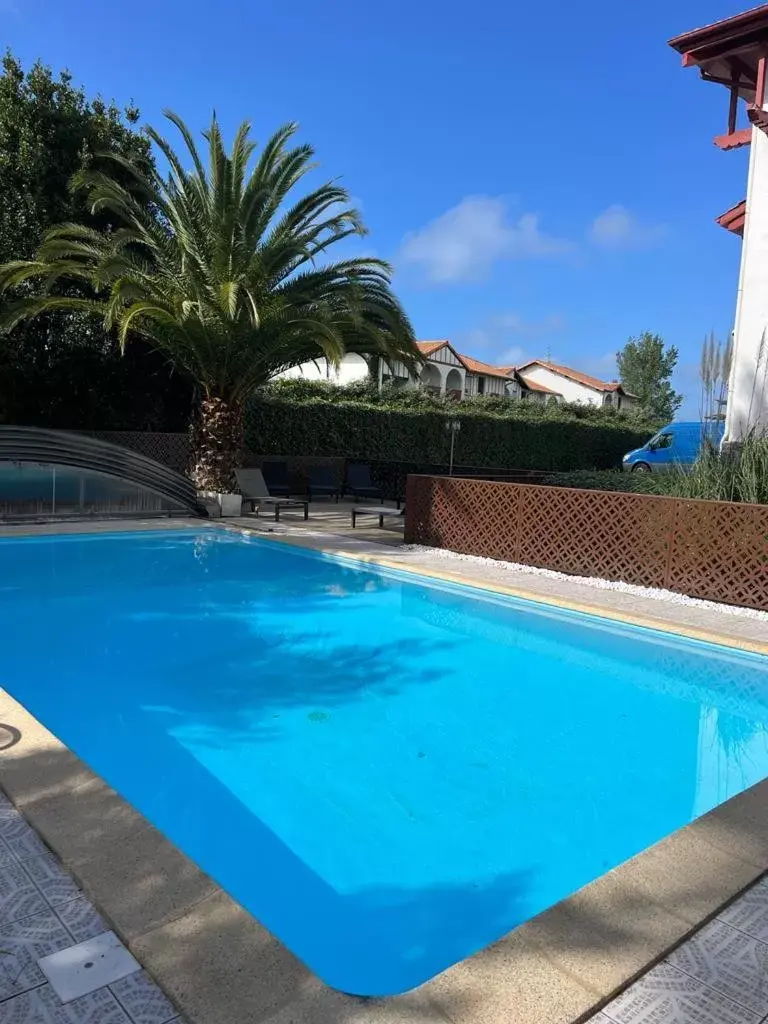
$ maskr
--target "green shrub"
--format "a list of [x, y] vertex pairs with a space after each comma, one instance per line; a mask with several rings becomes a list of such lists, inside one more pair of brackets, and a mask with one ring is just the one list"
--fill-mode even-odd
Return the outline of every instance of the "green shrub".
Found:
[[692, 467], [678, 467], [670, 474], [674, 491], [678, 496], [694, 499], [708, 499], [768, 504], [768, 436], [752, 433], [742, 441], [737, 451], [724, 453], [707, 446]]
[[462, 427], [456, 438], [455, 465], [476, 468], [562, 470], [618, 467], [623, 454], [645, 442], [656, 426], [607, 410], [581, 406], [541, 406], [486, 397], [458, 403], [414, 389], [378, 389], [366, 382], [343, 389], [330, 384], [294, 380], [281, 382], [261, 392], [251, 403], [247, 412], [246, 447], [259, 455], [344, 456], [350, 458], [445, 466], [449, 458], [450, 436], [445, 426], [449, 417], [460, 421]]
[[712, 448], [706, 448], [692, 466], [677, 466], [664, 473], [585, 472], [581, 471], [549, 474], [543, 481], [548, 484], [571, 487], [669, 495], [682, 498], [745, 502], [768, 504], [768, 436], [758, 436], [753, 434], [745, 439], [736, 453], [724, 453]]
[[670, 494], [672, 483], [669, 474], [632, 473], [612, 470], [598, 471], [587, 470], [550, 474], [544, 479], [544, 483], [557, 486], [610, 491], [656, 494]]

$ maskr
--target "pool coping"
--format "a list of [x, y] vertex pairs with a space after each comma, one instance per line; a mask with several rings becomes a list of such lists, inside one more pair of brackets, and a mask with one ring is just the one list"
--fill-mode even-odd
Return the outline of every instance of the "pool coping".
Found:
[[[191, 1024], [337, 1024], [510, 1024], [575, 1024], [586, 1019], [745, 890], [768, 870], [768, 779], [751, 787], [502, 937], [497, 942], [403, 996], [364, 1000], [332, 991], [271, 934], [89, 768], [9, 694], [0, 690], [0, 721], [16, 730], [14, 744], [0, 754], [0, 780], [8, 795], [50, 846], [141, 963], [173, 1000]], [[407, 567], [385, 556], [360, 557], [359, 550], [329, 552], [407, 572]], [[434, 578], [477, 587], [460, 573], [434, 573]], [[528, 598], [516, 588], [493, 586], [481, 588]], [[711, 634], [697, 639], [723, 641]], [[606, 618], [603, 608], [589, 612]], [[295, 541], [272, 534], [269, 539]]]

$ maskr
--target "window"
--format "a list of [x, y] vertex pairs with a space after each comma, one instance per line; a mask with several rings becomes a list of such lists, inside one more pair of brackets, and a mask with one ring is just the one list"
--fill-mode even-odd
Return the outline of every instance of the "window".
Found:
[[480, 376], [477, 382], [477, 395], [485, 395], [485, 390], [486, 382], [484, 377]]
[[666, 449], [672, 446], [673, 436], [669, 433], [666, 433], [658, 435], [649, 442], [649, 448], [652, 450]]

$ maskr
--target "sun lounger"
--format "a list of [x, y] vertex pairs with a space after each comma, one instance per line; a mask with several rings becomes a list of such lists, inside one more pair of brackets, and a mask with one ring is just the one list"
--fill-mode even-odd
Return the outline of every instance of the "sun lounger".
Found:
[[273, 508], [275, 521], [280, 521], [280, 510], [291, 508], [303, 508], [304, 520], [308, 519], [308, 501], [279, 497], [274, 497], [270, 494], [260, 469], [237, 469], [235, 474], [241, 491], [244, 503], [250, 503], [252, 511], [256, 511], [257, 517], [263, 507]]
[[350, 493], [356, 498], [379, 498], [383, 504], [383, 491], [372, 483], [369, 464], [355, 463], [348, 463], [344, 493]]
[[320, 496], [334, 497], [338, 503], [341, 491], [337, 478], [332, 467], [325, 465], [312, 465], [307, 467], [307, 494], [310, 501]]

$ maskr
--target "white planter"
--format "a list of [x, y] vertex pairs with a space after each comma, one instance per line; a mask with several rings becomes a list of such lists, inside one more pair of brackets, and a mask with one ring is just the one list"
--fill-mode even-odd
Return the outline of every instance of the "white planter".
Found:
[[242, 497], [240, 494], [228, 493], [219, 493], [217, 497], [220, 507], [222, 517], [237, 517], [241, 515], [242, 507]]
[[242, 505], [242, 496], [238, 494], [213, 492], [199, 492], [198, 496], [207, 509], [211, 518], [226, 517], [236, 517], [241, 515]]

